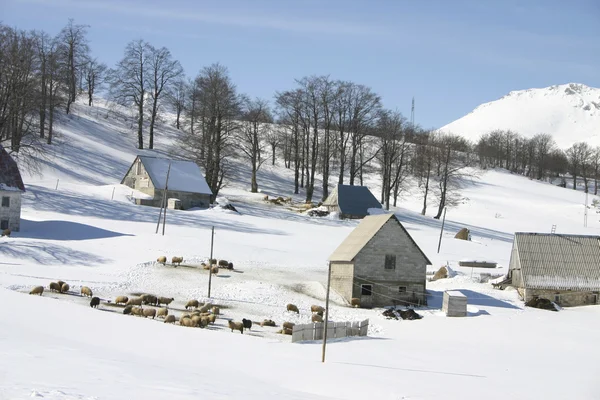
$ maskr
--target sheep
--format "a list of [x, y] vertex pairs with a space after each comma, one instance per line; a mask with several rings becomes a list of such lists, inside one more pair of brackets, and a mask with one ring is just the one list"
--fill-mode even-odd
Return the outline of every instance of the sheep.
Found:
[[210, 270], [211, 268], [211, 266], [203, 263], [201, 265], [204, 271], [205, 270]]
[[208, 262], [209, 265], [213, 265], [217, 264], [217, 260], [215, 259], [209, 259]]
[[63, 284], [65, 284], [65, 282], [60, 280], [58, 281], [57, 282], [58, 286], [61, 287], [62, 287]]
[[174, 324], [176, 320], [175, 316], [173, 315], [167, 315], [164, 321], [164, 323], [172, 323]]
[[312, 322], [323, 322], [323, 317], [318, 314], [313, 314], [311, 318]]
[[220, 315], [220, 308], [215, 306], [211, 309], [212, 313], [216, 315]]
[[252, 321], [248, 319], [243, 318], [242, 321], [243, 325], [245, 329], [251, 330], [252, 325]]
[[218, 275], [219, 269], [217, 266], [213, 266], [211, 269], [211, 273], [215, 275]]
[[98, 297], [93, 297], [90, 302], [90, 307], [95, 308], [97, 308], [100, 303], [100, 298]]
[[216, 320], [216, 316], [215, 314], [211, 314], [206, 318], [208, 318], [208, 322], [214, 325], [214, 324]]
[[197, 322], [194, 321], [190, 318], [180, 318], [179, 323], [180, 321], [180, 325], [188, 327], [195, 327], [197, 326]]
[[293, 331], [293, 329], [289, 328], [284, 328], [286, 327], [282, 328], [281, 333], [285, 335], [292, 335]]
[[9, 237], [11, 234], [11, 230], [9, 229], [4, 229], [0, 235], [1, 236], [5, 236]]
[[51, 291], [60, 292], [60, 286], [59, 284], [55, 282], [51, 282], [49, 285], [49, 288]]
[[268, 201], [269, 200], [269, 196], [267, 195], [266, 194], [263, 198], [263, 201]]
[[315, 305], [312, 305], [311, 308], [311, 312], [315, 313], [322, 312], [324, 311], [324, 307]]
[[154, 319], [156, 316], [156, 309], [152, 308], [146, 308], [145, 310], [144, 308], [142, 312], [144, 317], [146, 317], [146, 318], [151, 316]]
[[168, 316], [168, 309], [165, 307], [163, 308], [158, 309], [157, 314], [156, 316], [160, 318], [160, 317], [164, 318]]
[[157, 258], [157, 262], [162, 264], [164, 265], [166, 263], [167, 259], [167, 257], [165, 256], [160, 256]]
[[117, 296], [115, 300], [115, 304], [126, 304], [128, 302], [129, 298], [126, 296]]
[[37, 286], [33, 288], [29, 293], [31, 295], [39, 294], [41, 297], [44, 290], [44, 287], [42, 286]]
[[202, 313], [204, 313], [210, 310], [212, 306], [212, 304], [208, 302], [206, 303], [198, 310]]
[[129, 305], [125, 307], [124, 306], [123, 313], [124, 315], [128, 315], [132, 313], [133, 306]]
[[151, 294], [143, 294], [139, 297], [142, 299], [143, 304], [145, 304], [156, 305], [158, 300], [156, 296]]
[[173, 258], [172, 256], [172, 264], [174, 264], [181, 265], [181, 264], [183, 261], [183, 257], [178, 257], [174, 256]]
[[201, 318], [200, 316], [200, 321], [199, 326], [202, 328], [207, 327], [210, 321], [210, 318], [207, 316], [202, 316]]
[[360, 299], [358, 298], [352, 298], [351, 301], [351, 306], [354, 307], [360, 307]]
[[323, 311], [319, 311], [314, 314], [321, 316], [319, 317], [323, 317], [324, 312]]
[[186, 303], [185, 307], [186, 311], [188, 308], [197, 308], [199, 307], [199, 303], [198, 300], [190, 300]]
[[141, 306], [143, 302], [141, 297], [137, 297], [139, 298], [131, 298], [124, 304], [129, 305]]
[[89, 287], [85, 286], [82, 286], [80, 291], [82, 296], [86, 296], [91, 297], [93, 296], [93, 292], [92, 291]]
[[232, 262], [229, 262], [226, 268], [230, 270], [233, 270], [234, 268], [234, 266]]
[[183, 314], [180, 316], [180, 320], [184, 318], [191, 318], [191, 315], [189, 314]]
[[164, 304], [168, 306], [170, 303], [174, 301], [174, 298], [158, 297], [157, 301], [157, 305], [159, 306], [162, 304]]
[[191, 319], [195, 325], [195, 326], [199, 326], [202, 327], [200, 323], [202, 317], [198, 315], [193, 315], [191, 318]]
[[290, 329], [294, 329], [292, 328], [296, 325], [294, 323], [290, 322], [285, 322], [282, 324], [283, 328]]
[[287, 311], [294, 312], [298, 313], [299, 315], [299, 310], [297, 306], [293, 304], [287, 304]]
[[243, 334], [244, 326], [242, 322], [234, 322], [230, 320], [228, 321], [228, 325], [232, 332], [235, 330], [239, 330], [241, 334]]
[[65, 293], [69, 291], [70, 287], [67, 283], [63, 283], [61, 286], [61, 293]]
[[276, 325], [274, 321], [269, 319], [265, 319], [260, 323], [261, 327], [267, 326], [271, 327], [275, 327]]
[[131, 311], [131, 315], [142, 316], [144, 315], [144, 310], [140, 307], [132, 307]]
[[219, 260], [217, 264], [220, 267], [227, 267], [228, 265], [229, 264], [227, 260]]

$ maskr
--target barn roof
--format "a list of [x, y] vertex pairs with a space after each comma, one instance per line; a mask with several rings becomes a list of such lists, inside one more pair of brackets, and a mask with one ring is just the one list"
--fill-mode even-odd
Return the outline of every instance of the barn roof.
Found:
[[[170, 162], [171, 166], [169, 174], [168, 189], [174, 191], [197, 193], [213, 195], [199, 167], [195, 162], [187, 160], [178, 160], [154, 157], [150, 156], [137, 156], [136, 160], [139, 159], [148, 173], [153, 185], [157, 189], [164, 189], [168, 170]], [[135, 160], [130, 169], [134, 166], [136, 161]]]
[[521, 270], [525, 288], [564, 290], [600, 290], [600, 236], [532, 233], [526, 233], [516, 232], [514, 238], [517, 255], [512, 255], [519, 258]]
[[398, 219], [393, 213], [385, 213], [387, 214], [369, 215], [362, 219], [358, 226], [354, 229], [330, 256], [328, 260], [333, 261], [349, 262], [353, 261], [356, 256], [385, 224], [392, 218], [398, 223], [401, 228], [425, 259], [431, 266], [431, 262], [416, 243]]
[[381, 204], [366, 186], [341, 185], [337, 185], [332, 192], [323, 203], [323, 205], [330, 206], [338, 206], [342, 214], [357, 216], [367, 216], [369, 208], [382, 208]]
[[13, 159], [4, 148], [1, 144], [0, 146], [0, 190], [16, 190], [25, 191], [24, 183], [20, 174], [17, 163]]

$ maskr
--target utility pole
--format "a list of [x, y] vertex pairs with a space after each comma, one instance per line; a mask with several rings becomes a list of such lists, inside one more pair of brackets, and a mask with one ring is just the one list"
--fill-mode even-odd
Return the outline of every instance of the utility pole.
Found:
[[[165, 185], [165, 189], [161, 200], [161, 205], [155, 234], [156, 233], [157, 234], [159, 230], [161, 218], [162, 218], [163, 218], [163, 234], [164, 236], [164, 222], [166, 218], [166, 209], [167, 190], [168, 182], [170, 171], [171, 163], [169, 163]], [[163, 209], [165, 213], [165, 215], [164, 219], [163, 216]]]
[[439, 255], [441, 245], [442, 237], [444, 228], [446, 212], [446, 208], [445, 206], [444, 211], [442, 223], [439, 240], [437, 252]]
[[214, 233], [214, 225], [211, 230], [211, 247], [210, 252], [209, 267], [209, 273], [208, 292], [208, 296], [206, 297], [210, 298], [211, 296], [211, 286], [212, 270], [213, 266], [212, 265], [213, 253]]
[[325, 314], [324, 329], [323, 335], [322, 356], [322, 363], [326, 362], [325, 361], [326, 344], [327, 338], [328, 325], [329, 303], [330, 292], [331, 274], [331, 261], [329, 262], [328, 275], [327, 285], [326, 302]]
[[168, 168], [165, 186], [164, 200], [164, 204], [165, 208], [164, 207], [163, 222], [163, 226], [162, 235], [164, 236], [165, 231], [166, 219], [166, 213], [168, 198], [168, 184], [170, 172], [171, 164], [171, 162], [169, 162], [169, 166]]

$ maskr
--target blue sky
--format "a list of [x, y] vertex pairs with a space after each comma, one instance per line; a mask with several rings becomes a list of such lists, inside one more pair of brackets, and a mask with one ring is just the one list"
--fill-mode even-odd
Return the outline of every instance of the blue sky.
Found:
[[130, 0], [0, 0], [0, 20], [5, 24], [24, 29], [42, 29], [55, 34], [72, 18], [78, 23], [90, 25], [89, 38], [93, 55], [112, 67], [122, 56], [124, 47], [129, 41], [141, 38], [157, 46], [166, 46], [182, 64], [188, 76], [194, 76], [204, 66], [217, 62], [226, 65], [240, 92], [272, 100], [274, 92], [293, 88], [295, 78], [316, 74], [365, 84], [381, 95], [386, 107], [399, 110], [409, 118], [412, 96], [416, 101], [415, 121], [427, 128], [440, 127], [470, 112], [479, 104], [497, 99], [513, 90], [575, 82], [600, 88], [600, 1], [596, 0], [431, 0], [427, 1], [381, 0], [312, 0], [296, 1], [274, 0], [184, 1]]

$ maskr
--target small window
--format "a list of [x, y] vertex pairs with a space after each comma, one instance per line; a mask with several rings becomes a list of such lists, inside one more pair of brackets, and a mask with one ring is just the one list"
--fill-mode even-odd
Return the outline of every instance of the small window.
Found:
[[7, 220], [1, 220], [0, 223], [0, 230], [5, 230], [9, 228], [9, 221]]
[[559, 303], [560, 301], [560, 297], [559, 295], [555, 295], [554, 297], [554, 301], [555, 303]]
[[371, 296], [372, 294], [372, 285], [368, 284], [365, 284], [361, 285], [361, 295], [364, 296]]
[[2, 207], [10, 207], [10, 197], [6, 196], [3, 196], [2, 199]]
[[405, 286], [399, 286], [399, 288], [398, 292], [401, 293], [406, 293], [407, 289], [407, 287]]
[[141, 175], [142, 172], [141, 163], [139, 160], [136, 164], [136, 175]]
[[396, 265], [396, 255], [385, 255], [385, 269], [395, 269]]

